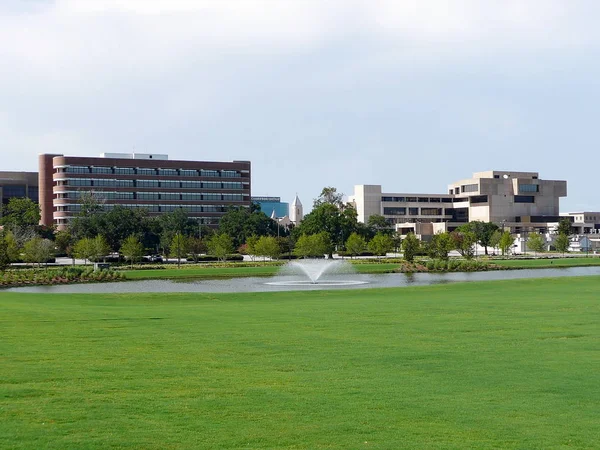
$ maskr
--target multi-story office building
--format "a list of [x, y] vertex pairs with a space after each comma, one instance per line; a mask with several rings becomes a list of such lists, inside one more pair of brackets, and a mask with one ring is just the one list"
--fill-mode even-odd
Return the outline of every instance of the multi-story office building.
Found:
[[118, 205], [128, 208], [145, 208], [152, 216], [182, 208], [192, 217], [207, 225], [216, 225], [229, 206], [249, 206], [251, 190], [251, 165], [249, 161], [218, 162], [169, 160], [167, 155], [114, 153], [104, 154], [99, 157], [79, 157], [50, 154], [42, 154], [39, 158], [39, 198], [41, 209], [41, 223], [45, 225], [57, 225], [60, 229], [81, 211], [83, 196], [92, 194], [108, 210]]
[[[37, 203], [38, 201], [38, 176], [37, 172], [0, 172], [0, 193], [1, 205], [6, 205], [11, 198], [29, 198]], [[2, 209], [0, 206], [0, 218], [2, 214]]]
[[349, 201], [354, 203], [358, 214], [358, 220], [366, 223], [371, 215], [377, 214], [382, 215], [398, 230], [404, 234], [411, 230], [420, 235], [430, 235], [440, 231], [450, 231], [463, 223], [477, 220], [486, 222], [490, 221], [516, 232], [525, 229], [545, 231], [549, 225], [559, 220], [559, 199], [567, 194], [566, 181], [540, 180], [537, 172], [488, 171], [476, 173], [470, 178], [449, 185], [447, 194], [383, 193], [380, 185], [355, 185], [354, 195], [349, 197]]
[[275, 218], [281, 218], [285, 217], [289, 215], [289, 204], [285, 202], [281, 202], [281, 197], [276, 197], [254, 196], [250, 199], [253, 203], [257, 203], [261, 208], [261, 211], [271, 218], [274, 214]]

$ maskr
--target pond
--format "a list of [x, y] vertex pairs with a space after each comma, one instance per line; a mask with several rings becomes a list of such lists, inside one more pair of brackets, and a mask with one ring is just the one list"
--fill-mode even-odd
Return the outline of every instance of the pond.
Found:
[[574, 267], [576, 268], [511, 270], [482, 272], [435, 273], [425, 273], [405, 274], [401, 273], [368, 275], [352, 273], [332, 274], [314, 284], [300, 277], [292, 275], [285, 275], [268, 278], [257, 277], [210, 280], [149, 280], [102, 283], [23, 287], [6, 289], [13, 292], [48, 293], [139, 293], [196, 292], [214, 293], [221, 292], [256, 292], [337, 289], [360, 289], [432, 285], [445, 283], [540, 278], [555, 277], [600, 276], [600, 267]]

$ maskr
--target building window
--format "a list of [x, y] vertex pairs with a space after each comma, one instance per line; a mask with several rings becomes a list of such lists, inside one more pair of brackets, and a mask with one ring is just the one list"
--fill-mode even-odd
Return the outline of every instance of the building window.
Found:
[[242, 183], [240, 182], [223, 182], [222, 184], [222, 188], [225, 189], [242, 189]]
[[177, 176], [178, 174], [178, 170], [176, 169], [157, 169], [158, 175], [161, 176]]
[[479, 196], [474, 196], [470, 197], [470, 202], [471, 204], [486, 203], [488, 202], [488, 196], [486, 195], [481, 195]]
[[535, 184], [520, 184], [519, 187], [519, 193], [530, 193], [539, 192], [539, 185]]
[[478, 184], [470, 184], [468, 185], [462, 185], [461, 188], [462, 193], [469, 192], [476, 192], [480, 189], [479, 188]]
[[191, 176], [193, 177], [198, 176], [198, 172], [196, 170], [184, 169], [180, 169], [179, 173], [180, 173], [181, 176]]
[[409, 215], [419, 215], [419, 208], [409, 208]]
[[429, 202], [429, 198], [427, 197], [418, 197], [418, 202]]
[[86, 173], [90, 173], [89, 167], [85, 166], [68, 166], [70, 167], [66, 167], [65, 172], [68, 173], [80, 173], [78, 174]]
[[202, 199], [205, 200], [222, 200], [221, 194], [213, 193], [207, 193], [202, 195]]
[[138, 175], [142, 175], [155, 176], [156, 174], [156, 170], [151, 168], [137, 168], [136, 171]]
[[202, 188], [209, 189], [221, 189], [222, 185], [221, 186], [221, 182], [203, 182], [202, 184]]
[[140, 192], [136, 193], [136, 198], [139, 200], [158, 200], [159, 198], [159, 194], [155, 192]]
[[421, 208], [421, 215], [425, 215], [429, 216], [436, 215], [442, 215], [442, 209], [440, 208]]
[[181, 181], [181, 187], [185, 189], [198, 189], [202, 188], [202, 182], [198, 181]]
[[383, 210], [383, 214], [386, 215], [406, 215], [406, 208], [404, 207], [384, 207]]
[[529, 196], [517, 195], [515, 196], [514, 197], [514, 202], [517, 203], [534, 203], [535, 201], [535, 197], [533, 196]]
[[113, 171], [112, 167], [91, 167], [91, 173], [96, 174], [111, 174], [114, 172]]
[[387, 196], [383, 196], [382, 199], [383, 202], [391, 202], [393, 201], [393, 197]]
[[452, 203], [453, 201], [453, 199], [451, 198], [443, 198], [441, 199], [442, 203]]
[[157, 180], [136, 180], [136, 186], [139, 187], [152, 188], [159, 187], [159, 181]]
[[243, 195], [241, 194], [222, 194], [222, 197], [224, 201], [242, 201], [243, 199]]
[[429, 202], [434, 203], [440, 203], [441, 201], [441, 199], [439, 198], [431, 198], [430, 197]]
[[171, 180], [163, 180], [165, 181], [160, 181], [160, 185], [161, 187], [172, 188], [180, 188], [180, 186], [181, 186], [179, 181]]
[[417, 202], [417, 197], [406, 197], [406, 201], [409, 202]]
[[132, 168], [121, 168], [117, 167], [114, 169], [114, 173], [120, 175], [131, 175], [135, 174], [135, 170]]
[[236, 171], [226, 170], [222, 170], [221, 173], [221, 177], [232, 178], [239, 177], [242, 175]]
[[206, 170], [202, 169], [204, 170], [200, 170], [200, 176], [205, 177], [219, 177], [219, 172], [215, 170]]

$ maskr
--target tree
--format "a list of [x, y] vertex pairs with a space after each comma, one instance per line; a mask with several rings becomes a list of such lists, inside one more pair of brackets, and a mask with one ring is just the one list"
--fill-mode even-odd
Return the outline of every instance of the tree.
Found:
[[24, 246], [23, 257], [24, 261], [28, 263], [37, 263], [40, 267], [42, 263], [46, 263], [54, 255], [54, 245], [52, 241], [38, 237], [34, 237], [34, 238], [26, 242]]
[[107, 255], [112, 251], [105, 237], [101, 235], [97, 235], [93, 240], [93, 249], [92, 253], [91, 258], [93, 258], [96, 262], [103, 258], [105, 259]]
[[135, 261], [139, 261], [143, 254], [143, 246], [138, 237], [133, 234], [125, 239], [120, 249], [120, 251], [124, 256], [130, 263], [132, 268]]
[[187, 254], [187, 250], [188, 246], [187, 238], [178, 232], [173, 237], [173, 239], [170, 245], [170, 251], [171, 256], [177, 258], [178, 268], [180, 267], [181, 258]]
[[475, 233], [468, 231], [461, 231], [455, 230], [449, 234], [452, 242], [453, 247], [464, 257], [467, 259], [471, 259], [474, 255], [475, 249], [474, 247], [477, 241]]
[[367, 222], [367, 226], [374, 236], [376, 233], [381, 232], [387, 234], [392, 234], [393, 230], [392, 228], [383, 215], [374, 214], [369, 217]]
[[188, 248], [191, 253], [195, 263], [199, 262], [198, 261], [198, 256], [203, 253], [206, 253], [207, 249], [206, 243], [202, 239], [194, 237], [190, 237], [188, 240]]
[[569, 218], [565, 217], [559, 221], [559, 223], [557, 231], [559, 235], [562, 234], [566, 235], [567, 237], [571, 235], [571, 222]]
[[561, 252], [564, 256], [565, 252], [567, 252], [570, 244], [570, 241], [568, 236], [564, 234], [560, 234], [556, 237], [555, 242], [555, 247], [557, 251]]
[[534, 251], [534, 253], [539, 253], [545, 251], [546, 242], [545, 238], [539, 233], [533, 232], [535, 233], [530, 233], [528, 238], [527, 245], [530, 249]]
[[208, 250], [209, 254], [216, 256], [220, 261], [226, 261], [228, 255], [233, 252], [234, 248], [233, 241], [231, 237], [228, 234], [220, 232], [222, 233], [216, 233], [211, 237], [207, 243]]
[[255, 252], [256, 256], [269, 257], [272, 259], [277, 259], [280, 255], [280, 248], [279, 244], [275, 238], [270, 236], [261, 236], [258, 240], [255, 245]]
[[343, 195], [342, 193], [338, 193], [336, 187], [324, 187], [321, 192], [318, 198], [314, 200], [313, 205], [313, 209], [324, 204], [330, 204], [336, 206], [337, 208], [341, 208], [343, 204], [342, 201]]
[[364, 252], [367, 247], [367, 244], [365, 238], [361, 236], [357, 233], [353, 232], [349, 237], [346, 242], [345, 247], [346, 245], [346, 251], [352, 256], [350, 257], [354, 256], [359, 255]]
[[257, 254], [256, 251], [256, 244], [258, 243], [259, 237], [255, 235], [250, 235], [246, 240], [246, 251], [252, 260], [253, 261]]
[[87, 261], [93, 256], [95, 251], [95, 247], [93, 239], [89, 238], [82, 238], [76, 242], [73, 251], [74, 256], [80, 259], [84, 259], [84, 265], [87, 265]]
[[20, 248], [17, 240], [14, 235], [11, 231], [3, 231], [4, 239], [6, 243], [7, 247], [7, 253], [8, 257], [11, 262], [16, 261], [20, 258]]
[[499, 244], [502, 237], [502, 231], [499, 230], [501, 229], [497, 229], [492, 235], [490, 239], [490, 247], [497, 249], [499, 248]]
[[39, 223], [41, 215], [39, 205], [29, 198], [18, 198], [10, 198], [7, 205], [2, 207], [2, 216], [0, 219], [0, 223], [7, 226], [12, 229], [14, 227], [36, 227]]
[[453, 249], [453, 244], [452, 240], [447, 232], [441, 232], [434, 235], [431, 242], [429, 250], [429, 255], [433, 258], [448, 260], [448, 255], [449, 251]]
[[513, 237], [510, 233], [509, 231], [504, 231], [502, 234], [499, 244], [499, 246], [502, 252], [502, 256], [507, 255], [514, 242], [514, 238]]
[[11, 262], [8, 249], [8, 244], [5, 238], [4, 233], [0, 232], [0, 272], [4, 272]]
[[385, 254], [393, 249], [393, 242], [391, 238], [388, 234], [378, 233], [368, 242], [368, 247], [371, 252], [378, 256], [385, 256]]
[[474, 233], [479, 244], [484, 247], [485, 251], [485, 255], [488, 255], [488, 248], [490, 244], [491, 239], [495, 231], [499, 229], [497, 225], [491, 222], [476, 221], [472, 221], [459, 227], [458, 230], [462, 232], [469, 231]]
[[331, 241], [329, 240], [329, 236], [326, 232], [316, 233], [316, 234], [300, 236], [296, 244], [294, 251], [296, 255], [303, 258], [312, 257], [321, 257], [324, 255], [329, 253], [331, 248]]
[[[241, 244], [246, 243], [248, 238], [253, 235], [258, 237], [263, 236], [277, 236], [278, 232], [278, 223], [271, 219], [258, 208], [236, 207], [231, 207], [221, 219], [219, 223], [219, 232], [228, 234], [233, 240], [234, 247], [238, 248]], [[288, 232], [283, 228], [280, 227], [280, 233], [284, 234]]]
[[405, 260], [412, 263], [414, 261], [414, 257], [419, 250], [420, 246], [420, 242], [413, 232], [407, 234], [407, 236], [403, 239], [402, 243], [403, 255]]

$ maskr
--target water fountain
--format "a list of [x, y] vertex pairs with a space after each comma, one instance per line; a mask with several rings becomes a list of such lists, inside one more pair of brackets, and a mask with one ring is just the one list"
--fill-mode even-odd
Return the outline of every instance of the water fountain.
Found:
[[348, 286], [361, 284], [365, 284], [368, 282], [352, 279], [356, 272], [353, 266], [347, 261], [343, 260], [321, 259], [302, 259], [304, 260], [291, 261], [284, 265], [278, 274], [277, 279], [266, 283], [267, 284], [277, 286], [294, 286], [309, 285], [332, 286]]

